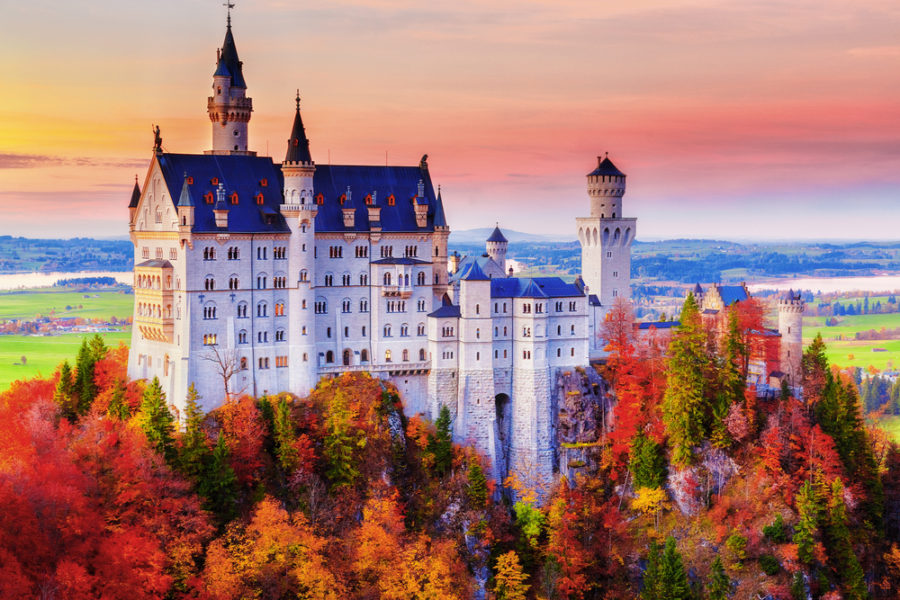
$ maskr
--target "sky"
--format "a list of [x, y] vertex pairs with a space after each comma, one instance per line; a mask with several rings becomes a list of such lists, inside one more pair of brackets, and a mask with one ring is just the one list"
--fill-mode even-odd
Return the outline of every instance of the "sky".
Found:
[[[893, 0], [471, 0], [300, 0], [236, 0], [232, 27], [255, 111], [249, 124], [251, 149], [283, 159], [298, 87], [314, 160], [319, 163], [416, 165], [427, 152], [433, 182], [441, 186], [451, 229], [500, 226], [525, 232], [573, 235], [575, 217], [588, 215], [585, 175], [605, 152], [628, 177], [622, 212], [638, 218], [638, 238], [795, 239], [900, 239], [900, 3]], [[143, 178], [152, 155], [152, 125], [159, 123], [166, 151], [198, 154], [212, 145], [206, 102], [225, 29], [225, 8], [216, 0], [96, 1], [0, 0], [0, 234], [36, 237], [127, 236], [127, 205], [136, 174]]]

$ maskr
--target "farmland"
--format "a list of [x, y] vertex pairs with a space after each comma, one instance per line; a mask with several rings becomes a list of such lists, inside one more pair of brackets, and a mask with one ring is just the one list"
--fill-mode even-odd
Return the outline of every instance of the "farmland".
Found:
[[47, 317], [53, 314], [57, 317], [80, 317], [86, 319], [117, 317], [118, 321], [130, 317], [133, 309], [134, 296], [120, 291], [102, 291], [76, 292], [54, 288], [47, 288], [38, 290], [18, 291], [0, 293], [0, 321], [13, 319], [22, 320], [34, 319], [39, 316]]
[[900, 328], [900, 313], [890, 313], [847, 316], [839, 317], [836, 326], [825, 326], [826, 317], [804, 317], [804, 343], [808, 344], [817, 334], [821, 334], [826, 344], [829, 361], [842, 367], [859, 367], [865, 369], [871, 366], [879, 370], [888, 370], [900, 367], [900, 339], [856, 339], [856, 334], [873, 330], [885, 338], [898, 338], [887, 331]]

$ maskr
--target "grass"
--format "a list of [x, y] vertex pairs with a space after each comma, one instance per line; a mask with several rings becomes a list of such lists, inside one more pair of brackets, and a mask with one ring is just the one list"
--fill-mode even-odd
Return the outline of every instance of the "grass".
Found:
[[889, 438], [896, 442], [900, 443], [900, 415], [889, 415], [881, 418], [877, 423], [878, 426], [886, 432]]
[[817, 333], [821, 333], [823, 339], [852, 338], [856, 332], [873, 330], [900, 328], [900, 313], [890, 313], [886, 314], [875, 314], [837, 317], [839, 324], [830, 327], [823, 324], [828, 317], [810, 317], [804, 318], [804, 337], [811, 341]]
[[[13, 381], [38, 376], [51, 376], [61, 361], [68, 359], [73, 365], [83, 338], [94, 335], [78, 333], [53, 336], [22, 336], [18, 335], [0, 336], [0, 391], [6, 390]], [[119, 342], [130, 343], [130, 327], [128, 331], [104, 333], [101, 334], [107, 346], [113, 347], [118, 346]], [[25, 365], [20, 364], [23, 354], [28, 359]]]
[[[863, 331], [900, 328], [900, 313], [838, 316], [839, 324], [831, 327], [825, 326], [826, 317], [804, 317], [804, 344], [808, 345], [819, 332], [826, 344], [826, 355], [830, 363], [843, 367], [859, 367], [865, 369], [872, 367], [882, 371], [900, 367], [900, 339], [876, 340], [855, 340], [855, 333]], [[876, 352], [875, 348], [885, 350]]]
[[[123, 319], [133, 315], [134, 296], [117, 291], [95, 291], [84, 293], [65, 291], [50, 291], [46, 289], [41, 291], [17, 291], [0, 293], [0, 320], [19, 319], [33, 319], [39, 315], [48, 317], [52, 309], [57, 317], [109, 318]], [[70, 306], [71, 310], [66, 310], [66, 306]]]

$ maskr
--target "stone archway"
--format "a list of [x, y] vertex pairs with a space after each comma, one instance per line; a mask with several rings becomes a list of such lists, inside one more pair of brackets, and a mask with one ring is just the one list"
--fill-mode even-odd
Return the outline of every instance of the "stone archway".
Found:
[[352, 351], [349, 349], [344, 349], [342, 357], [342, 361], [344, 366], [349, 366], [351, 365], [352, 355]]

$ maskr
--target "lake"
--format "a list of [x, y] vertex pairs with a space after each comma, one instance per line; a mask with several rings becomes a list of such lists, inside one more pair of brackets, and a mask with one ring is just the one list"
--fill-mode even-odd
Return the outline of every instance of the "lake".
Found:
[[59, 280], [86, 277], [114, 277], [117, 282], [129, 285], [133, 285], [133, 275], [132, 271], [124, 272], [111, 272], [86, 271], [75, 273], [62, 273], [58, 272], [46, 273], [37, 273], [0, 274], [0, 290], [13, 290], [46, 287], [52, 286]]
[[810, 290], [814, 293], [818, 292], [827, 293], [860, 291], [865, 292], [892, 292], [900, 289], [900, 275], [880, 275], [863, 277], [799, 278], [772, 280], [748, 284], [747, 288], [752, 292], [761, 290]]

